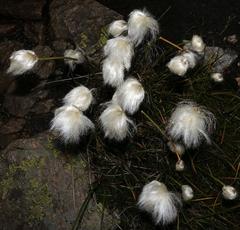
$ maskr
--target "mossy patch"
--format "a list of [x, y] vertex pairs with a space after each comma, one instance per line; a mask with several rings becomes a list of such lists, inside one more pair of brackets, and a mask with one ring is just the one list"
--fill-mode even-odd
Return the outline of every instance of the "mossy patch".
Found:
[[0, 210], [2, 218], [7, 215], [13, 215], [13, 213], [16, 213], [16, 221], [23, 222], [23, 220], [31, 226], [42, 221], [43, 218], [47, 209], [51, 208], [52, 204], [52, 200], [51, 195], [48, 190], [48, 186], [41, 181], [35, 173], [35, 170], [40, 168], [44, 166], [44, 159], [35, 157], [34, 158], [22, 160], [20, 163], [15, 163], [9, 164], [8, 169], [3, 176], [0, 182], [0, 191], [1, 203], [5, 203], [5, 209], [1, 211]]

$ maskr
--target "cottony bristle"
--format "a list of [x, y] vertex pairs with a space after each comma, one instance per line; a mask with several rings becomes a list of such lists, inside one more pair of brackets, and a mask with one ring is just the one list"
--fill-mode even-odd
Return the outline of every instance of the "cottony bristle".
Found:
[[6, 72], [9, 74], [16, 75], [20, 75], [32, 69], [37, 62], [38, 60], [38, 58], [34, 51], [28, 50], [19, 50], [14, 52], [13, 52], [11, 56], [10, 57], [10, 65]]
[[195, 52], [189, 51], [187, 51], [183, 53], [182, 56], [186, 58], [189, 64], [189, 68], [193, 69], [198, 63], [199, 59], [199, 57]]
[[131, 114], [135, 113], [139, 108], [139, 107], [143, 100], [145, 94], [144, 89], [140, 82], [136, 79], [132, 78], [128, 78], [116, 91], [113, 96], [113, 99], [111, 99], [122, 107], [124, 111], [126, 111]]
[[119, 37], [114, 38], [107, 41], [106, 45], [104, 47], [104, 55], [113, 60], [120, 62], [122, 62], [123, 65], [126, 70], [129, 70], [131, 66], [131, 61], [134, 54], [133, 44], [132, 43], [129, 39], [129, 38], [123, 36], [119, 36]]
[[221, 82], [225, 79], [224, 78], [222, 73], [211, 73], [210, 78], [211, 76], [211, 80], [212, 79], [216, 82]]
[[193, 51], [195, 51], [200, 54], [204, 52], [205, 46], [206, 46], [203, 40], [200, 36], [196, 35], [193, 35], [191, 42], [191, 47]]
[[71, 90], [63, 99], [64, 104], [67, 105], [73, 105], [79, 108], [80, 111], [84, 111], [88, 109], [93, 100], [92, 92], [86, 87], [84, 86], [78, 86]]
[[69, 49], [64, 52], [64, 57], [67, 58], [71, 58], [76, 60], [66, 59], [64, 60], [67, 65], [69, 65], [70, 69], [73, 71], [75, 68], [77, 64], [81, 64], [84, 63], [85, 59], [85, 58], [82, 51], [78, 49], [72, 50], [73, 49]]
[[102, 113], [100, 117], [100, 122], [106, 137], [110, 139], [114, 139], [118, 141], [122, 141], [124, 139], [129, 135], [130, 135], [130, 129], [132, 125], [134, 128], [134, 123], [127, 117], [125, 113], [119, 105], [112, 103], [111, 103], [107, 105], [107, 107]]
[[113, 57], [107, 57], [103, 62], [103, 69], [102, 67], [103, 77], [104, 83], [113, 87], [117, 87], [121, 85], [123, 83], [124, 79], [124, 67], [122, 63], [122, 62], [117, 59], [111, 58]]
[[125, 31], [128, 29], [127, 26], [127, 22], [123, 20], [117, 20], [113, 21], [109, 26], [108, 29], [108, 33], [114, 37], [118, 37], [119, 36]]
[[213, 114], [202, 107], [191, 101], [183, 101], [178, 104], [171, 116], [169, 123], [167, 127], [167, 132], [170, 137], [175, 141], [182, 141], [187, 148], [193, 147], [197, 147], [201, 144], [204, 139], [210, 144], [210, 140], [209, 136], [215, 128], [215, 118]]
[[179, 76], [184, 76], [186, 73], [189, 67], [189, 63], [186, 57], [182, 56], [183, 55], [179, 55], [174, 57], [170, 60], [171, 61], [167, 63], [167, 66], [171, 72]]
[[185, 147], [181, 144], [177, 143], [173, 143], [172, 141], [169, 141], [167, 144], [170, 150], [174, 153], [176, 153], [181, 156], [183, 155], [185, 151]]
[[81, 137], [82, 136], [88, 133], [89, 130], [94, 129], [94, 124], [77, 108], [74, 106], [64, 106], [60, 108], [55, 112], [55, 116], [51, 122], [51, 130], [56, 131], [64, 142], [67, 143], [78, 143]]
[[236, 189], [232, 186], [228, 185], [224, 185], [222, 188], [222, 194], [224, 198], [224, 199], [229, 200], [233, 200], [237, 198], [238, 194]]
[[138, 200], [138, 204], [139, 208], [151, 214], [156, 224], [163, 224], [163, 225], [171, 223], [177, 218], [178, 212], [179, 207], [181, 207], [181, 201], [177, 195], [175, 193], [169, 192], [165, 184], [161, 183], [157, 181], [153, 181], [144, 186]]
[[153, 17], [150, 13], [145, 10], [135, 10], [130, 13], [128, 23], [128, 35], [135, 45], [136, 46], [138, 46], [144, 39], [147, 34], [150, 33], [153, 40], [155, 40], [159, 32], [159, 27], [158, 23]]

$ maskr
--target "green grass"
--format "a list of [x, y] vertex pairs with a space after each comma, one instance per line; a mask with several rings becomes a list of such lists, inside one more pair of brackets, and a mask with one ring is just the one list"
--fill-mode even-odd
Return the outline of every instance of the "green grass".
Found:
[[[104, 140], [103, 135], [97, 128], [95, 139], [88, 145], [87, 150], [92, 171], [99, 180], [100, 184], [96, 192], [97, 200], [103, 203], [111, 210], [117, 210], [120, 216], [121, 222], [115, 229], [156, 229], [150, 218], [147, 214], [139, 212], [136, 205], [138, 196], [143, 186], [154, 179], [164, 182], [171, 191], [181, 192], [181, 184], [190, 184], [194, 190], [195, 196], [192, 201], [185, 203], [179, 214], [178, 220], [166, 229], [214, 229], [236, 229], [240, 228], [237, 212], [239, 205], [238, 201], [227, 202], [221, 196], [222, 185], [218, 181], [239, 187], [240, 146], [239, 142], [240, 130], [240, 99], [233, 84], [227, 81], [217, 84], [212, 81], [207, 66], [199, 66], [184, 77], [176, 77], [169, 73], [165, 66], [165, 60], [169, 59], [171, 49], [164, 54], [160, 54], [154, 66], [139, 64], [142, 60], [135, 59], [136, 67], [131, 70], [131, 75], [140, 79], [146, 91], [147, 95], [140, 111], [132, 117], [137, 124], [137, 133], [123, 143], [119, 144]], [[212, 138], [212, 145], [203, 144], [200, 148], [187, 151], [183, 158], [186, 164], [186, 170], [182, 172], [175, 172], [176, 156], [169, 151], [166, 144], [167, 140], [164, 133], [168, 118], [177, 103], [185, 99], [190, 99], [202, 105], [215, 114], [217, 121], [217, 128]], [[93, 115], [96, 120], [99, 112]]]

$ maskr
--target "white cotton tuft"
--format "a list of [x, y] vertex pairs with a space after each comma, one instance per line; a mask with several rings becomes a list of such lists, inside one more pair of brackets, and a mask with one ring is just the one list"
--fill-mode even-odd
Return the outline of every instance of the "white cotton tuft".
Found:
[[212, 72], [211, 77], [215, 82], [222, 82], [224, 79], [222, 74], [220, 73], [213, 73]]
[[195, 53], [191, 51], [187, 51], [183, 53], [182, 52], [182, 56], [187, 59], [189, 66], [189, 68], [193, 69], [197, 64], [199, 59], [198, 55]]
[[134, 128], [134, 123], [128, 118], [122, 108], [118, 105], [113, 103], [109, 103], [106, 108], [102, 113], [100, 117], [100, 121], [101, 125], [106, 137], [110, 139], [114, 139], [118, 141], [122, 141], [123, 140], [129, 135], [130, 135], [130, 126], [131, 124]]
[[108, 33], [114, 37], [118, 37], [119, 36], [125, 31], [127, 31], [128, 27], [127, 26], [127, 22], [124, 20], [117, 20], [113, 21], [109, 26], [108, 29]]
[[121, 85], [123, 83], [124, 79], [124, 67], [121, 61], [118, 61], [120, 60], [109, 57], [105, 59], [104, 58], [103, 64], [103, 68], [102, 68], [104, 84], [105, 84], [109, 85], [113, 87], [117, 87]]
[[157, 20], [155, 20], [151, 14], [145, 10], [135, 10], [130, 13], [128, 23], [128, 35], [135, 45], [136, 46], [137, 46], [144, 40], [145, 36], [149, 33], [154, 41], [159, 33], [159, 26]]
[[121, 106], [123, 110], [131, 114], [134, 114], [139, 108], [139, 107], [143, 100], [145, 94], [144, 89], [140, 82], [137, 79], [133, 78], [129, 78], [120, 86], [119, 86], [113, 96], [112, 101]]
[[191, 186], [187, 185], [183, 185], [181, 186], [182, 192], [182, 196], [184, 201], [189, 201], [193, 199], [194, 195], [193, 188], [192, 190]]
[[167, 63], [167, 66], [171, 72], [179, 76], [184, 76], [186, 73], [189, 67], [189, 63], [186, 57], [181, 56], [183, 55], [179, 55], [174, 57], [170, 60], [171, 61]]
[[93, 100], [93, 96], [92, 93], [87, 87], [83, 86], [78, 86], [71, 90], [63, 99], [64, 104], [67, 105], [73, 105], [77, 107], [80, 111], [84, 111], [88, 109]]
[[132, 43], [128, 37], [120, 36], [115, 38], [114, 38], [107, 41], [106, 45], [104, 47], [104, 55], [111, 59], [112, 60], [122, 63], [125, 69], [128, 70], [130, 69], [131, 65], [131, 61], [134, 54], [133, 44]]
[[198, 147], [202, 142], [204, 138], [210, 144], [210, 140], [209, 136], [215, 128], [215, 118], [213, 114], [202, 107], [191, 101], [183, 101], [178, 104], [172, 114], [167, 127], [167, 132], [170, 137], [175, 141], [182, 141], [187, 148], [192, 148]]
[[237, 198], [238, 194], [235, 188], [234, 187], [229, 185], [226, 185], [222, 187], [222, 193], [224, 198], [228, 200], [233, 200]]
[[94, 125], [91, 120], [88, 119], [79, 109], [74, 106], [69, 105], [71, 106], [65, 106], [61, 107], [55, 111], [55, 116], [51, 122], [51, 130], [56, 131], [64, 142], [67, 143], [78, 143], [81, 137], [81, 136], [85, 135], [90, 131], [88, 130], [94, 129]]
[[191, 49], [196, 52], [200, 54], [204, 52], [205, 46], [206, 46], [203, 40], [200, 36], [196, 35], [193, 35], [191, 42]]
[[173, 143], [172, 141], [169, 141], [167, 144], [171, 152], [176, 153], [181, 156], [183, 155], [185, 151], [185, 147], [181, 144], [177, 143]]
[[185, 167], [185, 164], [183, 160], [178, 160], [176, 163], [175, 167], [176, 171], [180, 172], [184, 171]]
[[77, 64], [81, 64], [84, 63], [85, 59], [85, 58], [81, 50], [77, 49], [73, 50], [71, 49], [67, 49], [69, 50], [65, 50], [64, 55], [65, 58], [71, 58], [76, 60], [66, 59], [63, 61], [69, 66], [72, 71], [74, 70]]
[[139, 208], [151, 214], [156, 224], [158, 224], [162, 223], [163, 225], [171, 223], [177, 218], [178, 212], [179, 207], [181, 207], [181, 201], [178, 196], [174, 193], [168, 191], [166, 185], [157, 181], [152, 181], [144, 186], [138, 200], [138, 204]]
[[19, 50], [14, 52], [13, 52], [11, 56], [10, 57], [10, 65], [6, 72], [9, 74], [16, 75], [20, 75], [32, 69], [37, 62], [38, 60], [38, 58], [34, 51], [28, 50]]

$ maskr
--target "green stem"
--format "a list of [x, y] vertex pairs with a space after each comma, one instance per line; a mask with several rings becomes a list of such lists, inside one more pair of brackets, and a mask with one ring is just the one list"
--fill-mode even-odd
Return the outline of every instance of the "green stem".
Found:
[[209, 176], [214, 180], [223, 186], [225, 186], [225, 184], [220, 180], [214, 176], [213, 175], [211, 171], [212, 170], [209, 170], [210, 174], [208, 174], [203, 170], [199, 168], [198, 168], [202, 173], [208, 176]]
[[225, 184], [220, 180], [211, 174], [210, 175], [212, 178], [223, 186], [225, 186]]
[[76, 219], [72, 228], [72, 230], [76, 230], [81, 229], [80, 226], [81, 228], [81, 223], [85, 212], [87, 208], [89, 203], [91, 200], [94, 193], [98, 187], [99, 184], [98, 184], [93, 187], [93, 188], [89, 190], [88, 195], [81, 206]]
[[140, 112], [155, 126], [166, 139], [169, 140], [169, 139], [164, 132], [159, 126], [160, 125], [158, 125], [143, 111]]
[[73, 60], [77, 61], [77, 59], [75, 58], [61, 56], [57, 56], [55, 57], [39, 57], [38, 60], [40, 61], [55, 60], [61, 60], [65, 59], [69, 60]]
[[172, 177], [169, 178], [175, 182], [175, 183], [181, 187], [183, 185], [180, 183]]

